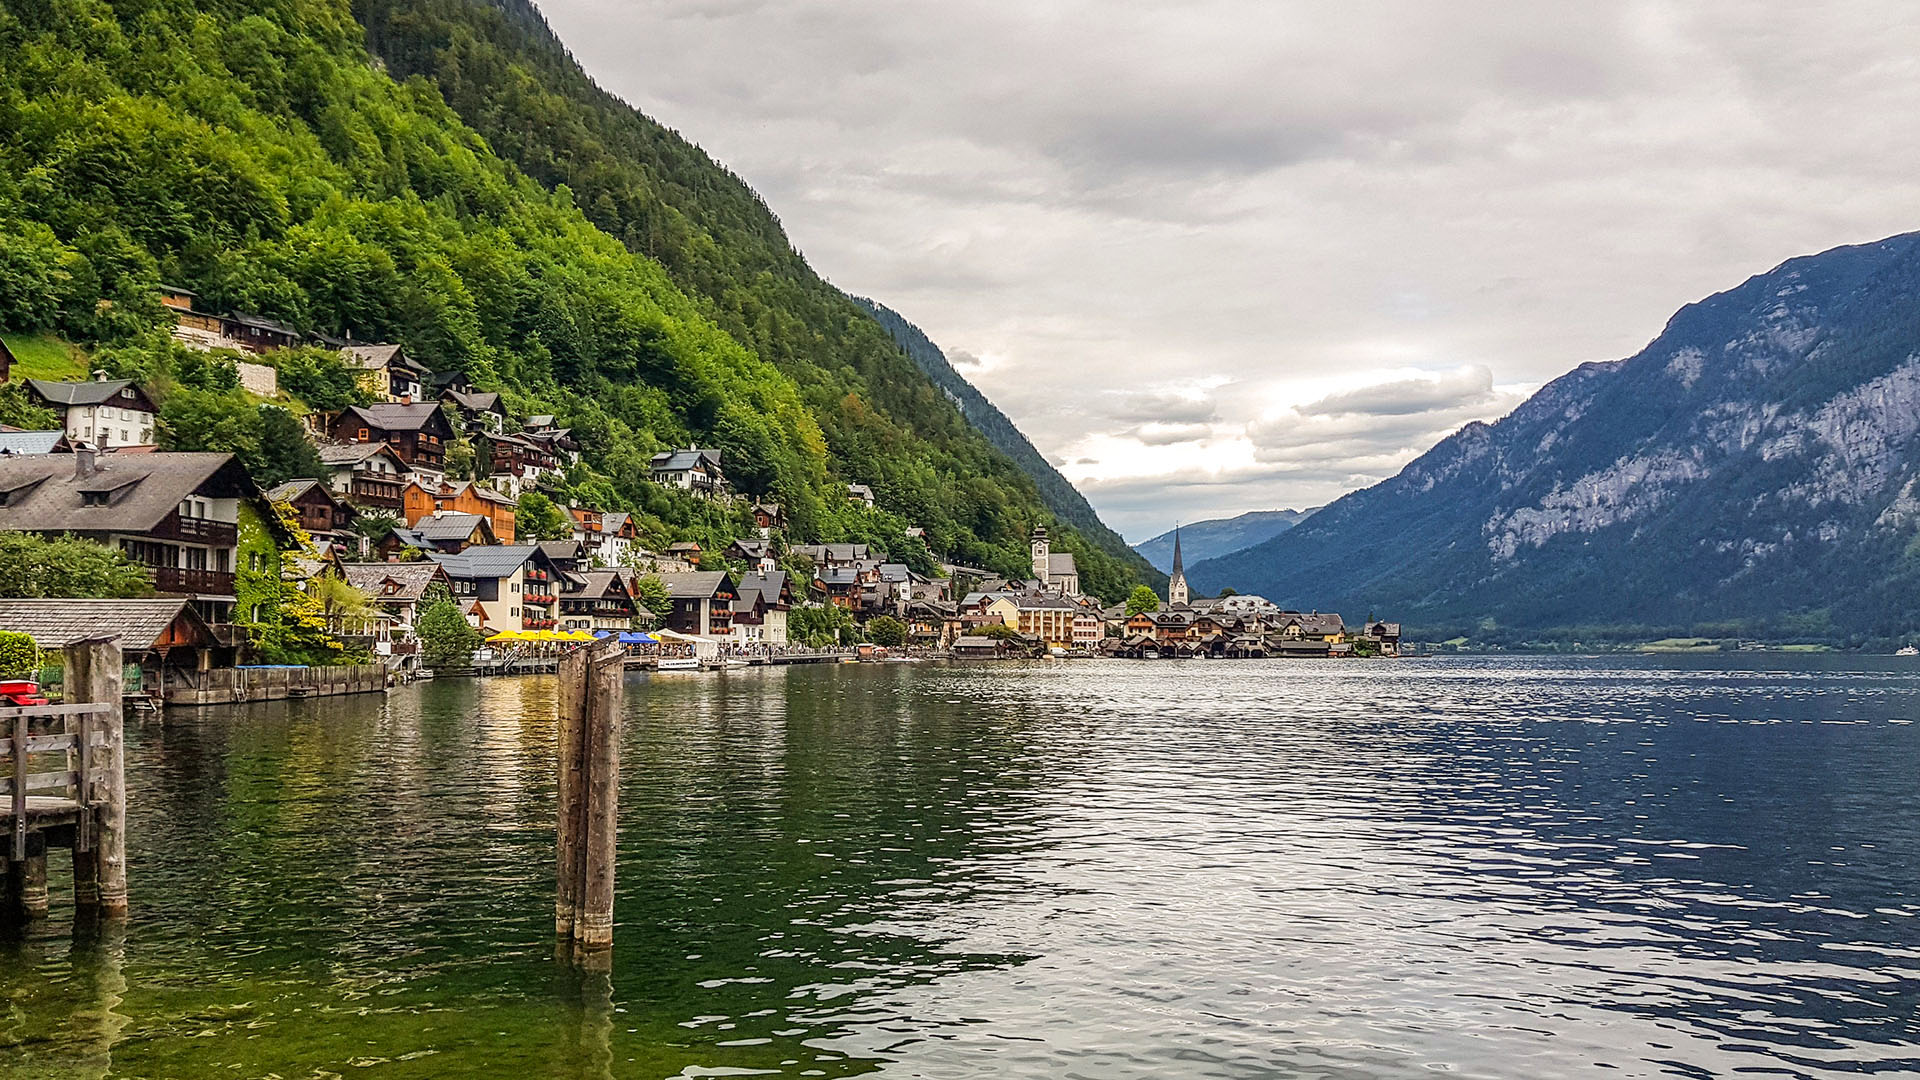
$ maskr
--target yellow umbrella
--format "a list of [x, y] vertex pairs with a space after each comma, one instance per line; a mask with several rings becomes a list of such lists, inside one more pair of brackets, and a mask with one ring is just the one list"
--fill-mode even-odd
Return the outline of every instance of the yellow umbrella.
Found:
[[593, 633], [580, 629], [562, 632], [565, 639], [574, 642], [595, 642], [599, 640]]
[[560, 642], [572, 640], [566, 634], [550, 629], [543, 629], [533, 633], [537, 640], [552, 642]]
[[494, 634], [485, 640], [489, 643], [503, 643], [523, 640], [523, 636], [520, 631], [505, 630]]

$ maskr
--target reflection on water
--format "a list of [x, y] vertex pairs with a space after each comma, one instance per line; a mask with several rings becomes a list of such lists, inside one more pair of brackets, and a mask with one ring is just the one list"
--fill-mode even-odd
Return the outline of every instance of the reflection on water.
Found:
[[635, 678], [624, 742], [617, 949], [611, 978], [554, 963], [551, 937], [553, 686], [546, 678], [425, 684], [379, 699], [336, 699], [173, 714], [129, 732], [134, 917], [121, 936], [89, 935], [59, 917], [0, 947], [0, 1077], [277, 1075], [662, 1077], [679, 1075], [1412, 1076], [1446, 1069], [1478, 1076], [1819, 1074], [1920, 1069], [1920, 665], [1746, 656], [1715, 659], [848, 666]]

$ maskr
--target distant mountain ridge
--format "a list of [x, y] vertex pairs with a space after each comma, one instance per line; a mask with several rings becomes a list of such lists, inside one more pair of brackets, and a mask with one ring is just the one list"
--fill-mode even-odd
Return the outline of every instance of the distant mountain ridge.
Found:
[[1679, 311], [1651, 344], [1628, 360], [1585, 364], [1551, 383], [1495, 424], [1471, 423], [1380, 484], [1339, 499], [1296, 528], [1244, 551], [1187, 566], [1197, 591], [1229, 586], [1286, 604], [1397, 617], [1422, 634], [1506, 638], [1631, 638], [1680, 632], [1869, 644], [1920, 630], [1920, 233], [1798, 258]]
[[[1189, 565], [1209, 559], [1224, 556], [1257, 545], [1295, 526], [1315, 512], [1317, 507], [1303, 510], [1283, 509], [1248, 512], [1231, 518], [1209, 519], [1182, 525], [1179, 530], [1183, 548], [1183, 557]], [[1169, 531], [1135, 545], [1134, 549], [1158, 570], [1165, 572], [1171, 569], [1175, 531]]]
[[[992, 445], [1010, 457], [1034, 482], [1045, 505], [1057, 516], [1081, 531], [1088, 539], [1107, 551], [1130, 551], [1124, 540], [1104, 523], [1083, 495], [1047, 460], [1009, 418], [953, 367], [941, 348], [919, 328], [897, 312], [873, 300], [856, 296], [851, 299], [867, 309], [934, 384], [943, 390], [966, 419]], [[1151, 565], [1151, 560], [1136, 558], [1135, 571], [1141, 580], [1159, 590], [1165, 585], [1165, 566]]]

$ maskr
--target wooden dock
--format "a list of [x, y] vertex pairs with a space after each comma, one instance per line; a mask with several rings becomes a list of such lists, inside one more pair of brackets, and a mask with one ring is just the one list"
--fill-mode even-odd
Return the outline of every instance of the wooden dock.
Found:
[[65, 648], [67, 703], [0, 708], [0, 836], [0, 866], [4, 867], [4, 896], [0, 896], [0, 917], [12, 921], [42, 917], [49, 909], [46, 862], [49, 849], [70, 849], [74, 871], [74, 901], [79, 911], [114, 916], [127, 910], [123, 721], [121, 708], [122, 654], [116, 641], [76, 641]]

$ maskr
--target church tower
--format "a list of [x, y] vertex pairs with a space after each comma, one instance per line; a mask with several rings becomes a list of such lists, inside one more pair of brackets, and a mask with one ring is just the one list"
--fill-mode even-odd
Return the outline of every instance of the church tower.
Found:
[[1168, 591], [1168, 600], [1169, 606], [1185, 605], [1189, 604], [1189, 589], [1184, 572], [1179, 530], [1176, 525], [1172, 565], [1169, 578]]
[[1036, 525], [1031, 536], [1032, 567], [1033, 575], [1043, 590], [1049, 586], [1050, 564], [1050, 545], [1047, 531], [1044, 525]]

